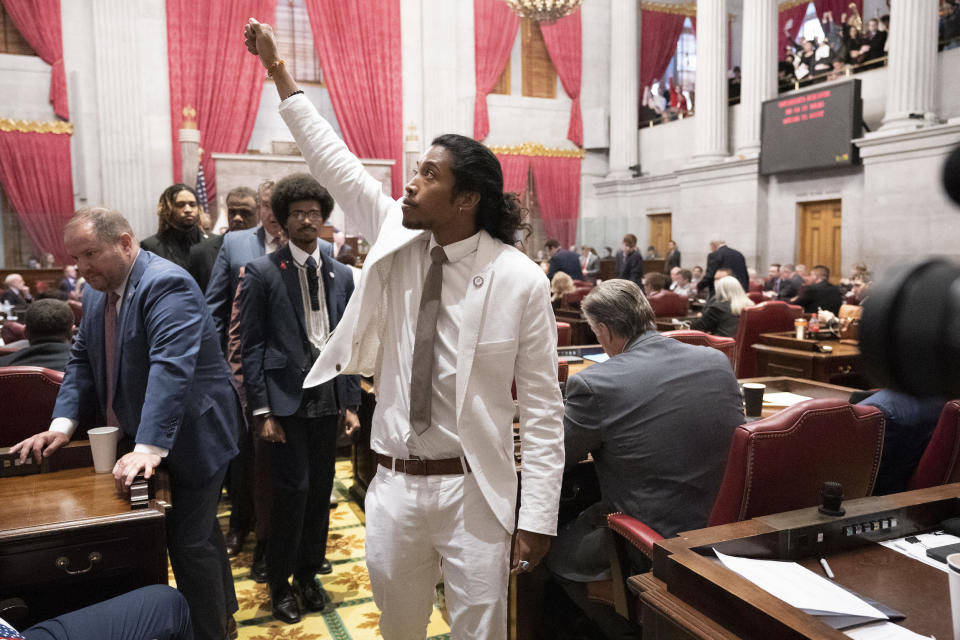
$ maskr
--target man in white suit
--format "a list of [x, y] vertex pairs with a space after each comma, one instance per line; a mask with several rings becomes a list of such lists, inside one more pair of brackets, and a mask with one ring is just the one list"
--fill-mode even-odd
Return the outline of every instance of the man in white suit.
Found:
[[[530, 571], [541, 561], [555, 532], [563, 461], [562, 403], [556, 377], [556, 326], [549, 299], [549, 285], [540, 268], [512, 245], [523, 226], [517, 197], [504, 194], [500, 164], [486, 147], [464, 136], [441, 135], [423, 155], [401, 201], [392, 201], [301, 93], [279, 57], [271, 28], [251, 20], [246, 29], [246, 44], [273, 77], [281, 100], [280, 112], [316, 178], [324, 185], [372, 246], [364, 264], [362, 279], [340, 322], [303, 385], [317, 385], [343, 372], [375, 375], [378, 399], [370, 441], [381, 465], [366, 494], [367, 560], [375, 602], [381, 610], [380, 628], [385, 640], [424, 638], [431, 610], [433, 586], [442, 574], [454, 638], [506, 638], [506, 591], [509, 572]], [[523, 454], [523, 481], [518, 514], [516, 505], [517, 481], [513, 455], [511, 382], [516, 380]]]

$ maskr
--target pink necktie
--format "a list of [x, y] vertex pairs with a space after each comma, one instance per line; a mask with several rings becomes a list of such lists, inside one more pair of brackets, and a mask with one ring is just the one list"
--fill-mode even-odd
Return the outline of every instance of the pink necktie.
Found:
[[107, 399], [106, 416], [108, 426], [121, 426], [114, 411], [113, 406], [116, 375], [114, 368], [114, 360], [116, 341], [117, 303], [120, 296], [111, 290], [107, 295], [107, 300], [104, 312], [104, 344], [106, 364]]

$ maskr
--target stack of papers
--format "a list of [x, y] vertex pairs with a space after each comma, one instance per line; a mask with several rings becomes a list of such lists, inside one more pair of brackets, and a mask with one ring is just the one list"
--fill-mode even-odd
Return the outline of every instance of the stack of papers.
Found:
[[804, 401], [811, 400], [811, 397], [801, 395], [788, 392], [770, 392], [763, 395], [763, 404], [772, 407], [789, 407]]

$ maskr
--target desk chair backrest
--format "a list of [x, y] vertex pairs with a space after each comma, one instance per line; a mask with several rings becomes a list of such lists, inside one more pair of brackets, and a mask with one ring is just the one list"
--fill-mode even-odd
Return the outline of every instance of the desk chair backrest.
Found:
[[781, 301], [769, 301], [742, 310], [736, 337], [737, 351], [735, 372], [738, 378], [755, 377], [757, 368], [756, 352], [751, 346], [759, 341], [759, 335], [763, 333], [790, 331], [794, 330], [794, 320], [802, 315], [803, 311], [800, 306], [790, 305]]
[[670, 291], [664, 291], [662, 294], [647, 298], [653, 310], [655, 317], [677, 317], [687, 315], [689, 306], [688, 298]]
[[747, 293], [748, 298], [756, 304], [760, 304], [768, 300], [764, 295], [762, 291], [751, 291]]
[[40, 367], [26, 366], [0, 367], [0, 396], [3, 400], [0, 415], [0, 447], [9, 447], [34, 434], [47, 430], [50, 424], [55, 403], [63, 378], [64, 373]]
[[712, 347], [719, 350], [725, 354], [731, 362], [731, 366], [734, 366], [735, 362], [736, 340], [728, 337], [716, 336], [697, 330], [677, 330], [664, 332], [661, 335], [689, 344]]
[[915, 471], [908, 482], [907, 490], [931, 487], [960, 481], [960, 400], [951, 400], [945, 404], [936, 427]]
[[14, 321], [7, 321], [0, 328], [0, 338], [7, 344], [24, 339], [26, 337], [24, 324]]
[[709, 521], [709, 527], [771, 514], [819, 505], [822, 485], [827, 481], [841, 482], [844, 489], [844, 500], [871, 496], [880, 461], [885, 425], [884, 413], [873, 407], [859, 406], [835, 399], [817, 399], [799, 403], [768, 418], [741, 425], [734, 431], [725, 472]]
[[575, 288], [574, 291], [563, 295], [562, 298], [561, 308], [572, 309], [580, 309], [582, 299], [589, 293], [590, 289], [580, 288]]
[[841, 305], [838, 314], [838, 318], [860, 319], [862, 315], [863, 307], [856, 305], [846, 303]]
[[570, 323], [558, 321], [556, 323], [558, 338], [557, 346], [569, 346], [571, 343], [572, 329]]

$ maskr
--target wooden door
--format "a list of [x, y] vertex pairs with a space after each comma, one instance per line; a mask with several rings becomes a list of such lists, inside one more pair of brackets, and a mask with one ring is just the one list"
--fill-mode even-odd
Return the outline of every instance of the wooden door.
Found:
[[817, 202], [805, 203], [801, 205], [799, 240], [796, 263], [806, 265], [808, 270], [817, 265], [824, 265], [830, 269], [830, 280], [837, 283], [841, 277], [842, 254], [841, 205], [840, 199]]
[[[649, 223], [649, 240], [648, 244], [655, 247], [657, 257], [665, 257], [668, 250], [668, 243], [672, 238], [672, 213], [648, 215]], [[645, 254], [647, 247], [639, 247]]]

